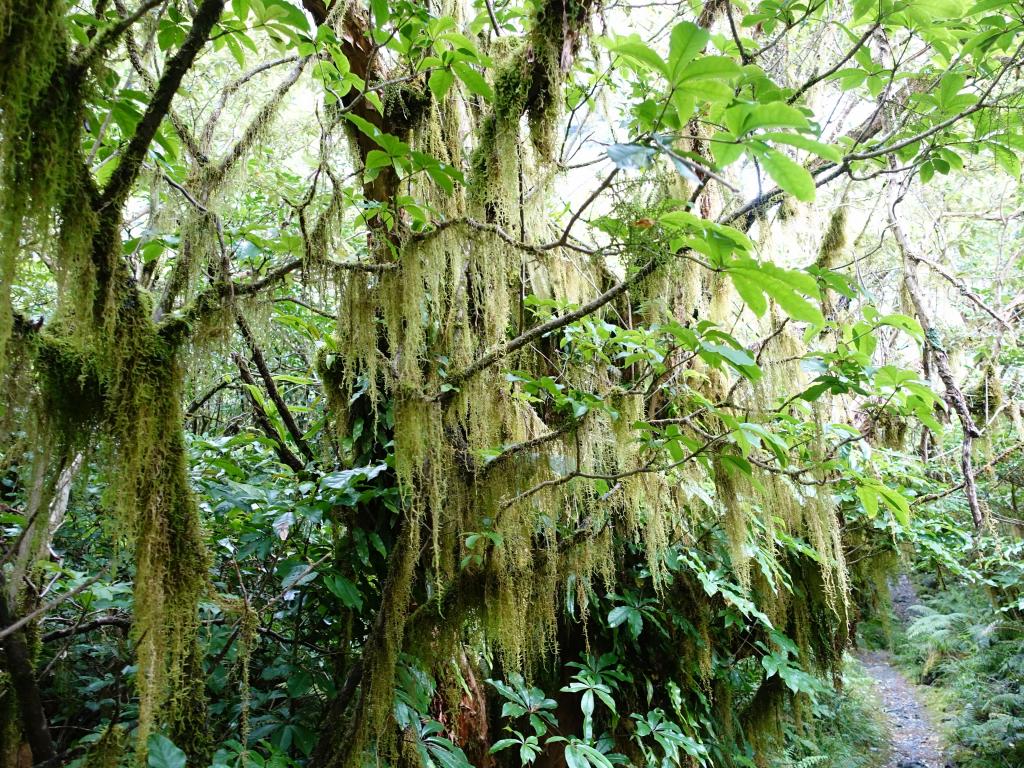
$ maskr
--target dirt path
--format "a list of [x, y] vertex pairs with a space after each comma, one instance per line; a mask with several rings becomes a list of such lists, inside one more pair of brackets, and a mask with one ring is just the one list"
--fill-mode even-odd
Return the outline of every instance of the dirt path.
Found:
[[[943, 747], [936, 723], [921, 701], [914, 685], [895, 667], [888, 653], [882, 650], [857, 654], [868, 673], [874, 680], [890, 732], [892, 753], [886, 768], [944, 768]], [[892, 588], [893, 607], [900, 621], [907, 621], [909, 608], [918, 601], [914, 589], [905, 575]]]
[[942, 751], [942, 743], [936, 726], [929, 713], [919, 699], [915, 687], [892, 664], [888, 653], [876, 651], [863, 653], [859, 655], [867, 673], [875, 680], [876, 686], [889, 727], [892, 747], [892, 755], [886, 768], [943, 768], [945, 764]]

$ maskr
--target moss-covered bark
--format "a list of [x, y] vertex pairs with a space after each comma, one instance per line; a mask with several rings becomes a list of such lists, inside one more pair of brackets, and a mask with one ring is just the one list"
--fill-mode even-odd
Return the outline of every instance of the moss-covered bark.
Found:
[[198, 634], [197, 602], [206, 584], [206, 558], [199, 528], [198, 512], [189, 487], [182, 425], [183, 343], [178, 325], [160, 329], [151, 319], [151, 302], [134, 281], [122, 259], [119, 233], [123, 207], [147, 149], [183, 77], [207, 39], [224, 3], [210, 0], [199, 5], [190, 33], [166, 66], [147, 109], [104, 189], [96, 189], [81, 157], [81, 118], [89, 72], [70, 59], [61, 2], [30, 4], [17, 11], [0, 7], [6, 35], [2, 45], [0, 115], [0, 211], [5, 299], [0, 309], [0, 345], [6, 341], [12, 323], [7, 293], [28, 233], [39, 240], [59, 271], [59, 302], [56, 318], [42, 330], [29, 335], [39, 392], [38, 405], [45, 431], [37, 439], [57, 442], [56, 456], [83, 445], [100, 443], [109, 486], [106, 498], [119, 523], [110, 527], [118, 539], [125, 535], [134, 556], [135, 616], [133, 626], [138, 662], [136, 681], [140, 702], [137, 754], [144, 759], [146, 737], [155, 728], [165, 729], [194, 760], [203, 760], [209, 752]]

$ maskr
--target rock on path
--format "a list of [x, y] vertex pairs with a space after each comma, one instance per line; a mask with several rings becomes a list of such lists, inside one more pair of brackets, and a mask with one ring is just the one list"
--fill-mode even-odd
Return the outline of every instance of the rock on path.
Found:
[[919, 699], [913, 685], [893, 666], [888, 653], [880, 651], [859, 653], [860, 659], [867, 673], [874, 679], [891, 735], [892, 754], [886, 768], [943, 768], [946, 764], [943, 758], [942, 742], [936, 726], [929, 713]]

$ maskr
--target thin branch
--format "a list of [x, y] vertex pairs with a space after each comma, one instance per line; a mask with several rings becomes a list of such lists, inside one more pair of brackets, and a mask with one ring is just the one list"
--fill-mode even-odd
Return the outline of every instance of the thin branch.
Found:
[[280, 105], [284, 97], [299, 78], [311, 56], [305, 56], [298, 59], [292, 69], [263, 105], [238, 140], [219, 163], [208, 169], [203, 184], [214, 187], [227, 176], [233, 166], [238, 162], [264, 129]]
[[274, 303], [291, 303], [304, 308], [313, 313], [332, 320], [336, 320], [336, 315], [318, 308], [307, 302], [293, 297], [282, 297], [273, 299]]
[[288, 63], [299, 61], [299, 56], [293, 55], [260, 64], [244, 73], [223, 88], [218, 96], [217, 101], [204, 127], [200, 137], [200, 146], [207, 149], [212, 141], [214, 130], [226, 104], [228, 98], [242, 86], [260, 74], [272, 68]]
[[568, 422], [558, 428], [528, 440], [506, 446], [501, 452], [486, 462], [481, 470], [486, 473], [498, 464], [514, 456], [559, 438], [563, 436], [578, 426], [578, 422]]
[[[815, 187], [820, 187], [837, 178], [850, 172], [852, 162], [872, 159], [888, 155], [931, 136], [949, 127], [982, 109], [994, 106], [995, 102], [986, 101], [1007, 70], [1018, 60], [1023, 44], [1006, 62], [975, 104], [948, 118], [911, 136], [892, 144], [885, 144], [886, 137], [875, 148], [856, 153], [850, 153], [835, 163], [823, 163], [810, 171], [815, 178]], [[780, 188], [776, 187], [753, 200], [736, 211], [720, 218], [718, 223], [729, 224], [763, 209], [782, 198], [786, 193]], [[870, 130], [875, 120], [872, 118], [867, 121], [864, 130]], [[863, 140], [862, 130], [858, 129], [852, 135], [861, 137], [857, 140]]]
[[236, 323], [243, 337], [250, 347], [252, 354], [252, 359], [256, 366], [267, 392], [277, 409], [286, 428], [301, 452], [308, 462], [315, 462], [315, 456], [280, 392], [258, 344], [248, 324], [242, 316], [238, 315], [236, 319]]
[[571, 217], [560, 238], [552, 243], [540, 246], [540, 250], [545, 251], [561, 247], [568, 243], [571, 230], [583, 213], [611, 183], [620, 169], [614, 168], [597, 188], [588, 197]]
[[[32, 621], [48, 612], [91, 586], [99, 580], [103, 574], [97, 574], [73, 589], [65, 592], [5, 627], [0, 628], [0, 640], [7, 637]], [[0, 600], [5, 599], [0, 595]]]
[[869, 39], [879, 27], [881, 23], [875, 23], [860, 37], [846, 55], [842, 58], [832, 67], [823, 73], [812, 77], [801, 86], [787, 100], [787, 104], [792, 104], [815, 85], [831, 76], [844, 66]]
[[111, 626], [123, 629], [129, 629], [132, 623], [130, 618], [126, 616], [104, 616], [88, 622], [74, 624], [70, 626], [48, 632], [42, 636], [42, 642], [47, 643], [56, 640], [90, 632], [101, 627]]
[[[301, 258], [296, 258], [274, 268], [262, 277], [246, 281], [238, 280], [227, 282], [222, 281], [211, 286], [204, 291], [186, 308], [163, 321], [165, 325], [172, 323], [187, 322], [194, 322], [214, 312], [224, 300], [234, 297], [254, 296], [284, 280], [287, 276], [301, 268], [305, 261]], [[375, 263], [354, 261], [342, 262], [328, 261], [327, 265], [335, 269], [376, 273], [388, 272], [398, 267], [398, 263]]]
[[[992, 470], [998, 464], [1006, 459], [1013, 454], [1024, 449], [1024, 439], [1012, 445], [1008, 448], [1004, 450], [985, 465], [978, 470], [978, 474], [985, 474]], [[965, 487], [965, 483], [962, 482], [943, 491], [924, 495], [915, 499], [911, 502], [911, 506], [918, 506], [929, 503], [944, 498], [957, 492]]]
[[543, 481], [501, 503], [500, 509], [504, 510], [513, 506], [519, 502], [547, 488], [561, 485], [576, 479], [588, 479], [619, 483], [623, 480], [637, 475], [667, 472], [702, 455], [715, 445], [719, 443], [731, 434], [731, 430], [712, 437], [701, 446], [683, 457], [668, 464], [655, 466], [653, 458], [644, 465], [616, 473], [596, 473], [578, 470]]
[[741, 190], [727, 179], [709, 168], [687, 157], [680, 155], [669, 147], [659, 143], [659, 147], [668, 154], [675, 160], [689, 167], [691, 171], [701, 174], [708, 178], [714, 179], [734, 193], [740, 193]]
[[186, 418], [193, 416], [198, 410], [216, 394], [226, 388], [232, 386], [232, 380], [226, 377], [190, 403], [185, 410], [185, 414]]
[[919, 254], [914, 254], [914, 260], [925, 265], [938, 274], [955, 287], [964, 297], [968, 299], [1003, 326], [1007, 331], [1012, 331], [1012, 326], [1008, 320], [993, 310], [974, 292], [964, 283], [935, 262]]
[[449, 376], [447, 383], [455, 387], [466, 381], [505, 357], [549, 333], [568, 325], [589, 315], [603, 307], [651, 274], [657, 267], [660, 261], [652, 258], [633, 273], [591, 301], [575, 310], [555, 317], [526, 331], [513, 339], [489, 351], [462, 370]]
[[164, 172], [162, 176], [167, 183], [173, 188], [182, 194], [190, 204], [203, 214], [209, 213], [208, 208], [199, 202], [185, 187], [174, 180]]
[[477, 231], [495, 234], [508, 245], [528, 253], [539, 255], [545, 253], [545, 248], [540, 245], [531, 244], [518, 239], [496, 224], [488, 222], [481, 222], [470, 217], [459, 217], [435, 222], [432, 229], [422, 232], [412, 233], [410, 241], [423, 241], [433, 238], [448, 229], [457, 226], [464, 226]]
[[741, 61], [745, 65], [752, 63], [752, 59], [744, 47], [733, 15], [732, 6], [733, 3], [729, 0], [726, 4], [726, 13], [730, 29], [733, 39], [737, 46]]
[[500, 27], [493, 7], [492, 0], [485, 0], [486, 9], [496, 36], [500, 37], [501, 35]]

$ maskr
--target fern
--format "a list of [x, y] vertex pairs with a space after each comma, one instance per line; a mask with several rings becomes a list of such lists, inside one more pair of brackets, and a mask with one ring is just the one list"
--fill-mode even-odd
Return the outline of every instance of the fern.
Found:
[[811, 768], [822, 764], [828, 761], [828, 756], [824, 755], [813, 755], [804, 758], [793, 764], [793, 768]]

